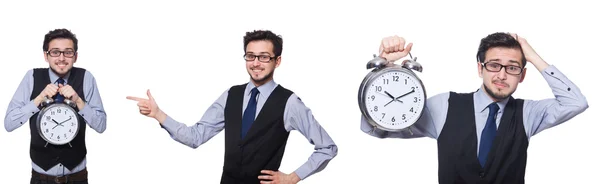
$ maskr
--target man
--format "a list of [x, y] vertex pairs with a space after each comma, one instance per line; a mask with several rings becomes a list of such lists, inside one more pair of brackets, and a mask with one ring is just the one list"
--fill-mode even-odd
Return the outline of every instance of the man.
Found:
[[[232, 87], [224, 92], [210, 107], [205, 113], [200, 121], [190, 127], [176, 121], [162, 111], [157, 105], [149, 90], [147, 92], [148, 99], [133, 97], [126, 98], [137, 101], [140, 113], [149, 117], [155, 118], [173, 139], [190, 147], [197, 148], [224, 129], [225, 133], [225, 161], [220, 183], [296, 183], [325, 168], [329, 161], [337, 155], [337, 146], [313, 116], [311, 112], [293, 92], [275, 83], [273, 79], [274, 71], [281, 63], [282, 39], [270, 31], [260, 31], [247, 32], [244, 38], [244, 47], [247, 72], [250, 76], [250, 82]], [[306, 163], [290, 174], [278, 171], [283, 155], [290, 130], [297, 130], [307, 138], [311, 144], [315, 144], [315, 150]]]
[[[4, 122], [6, 130], [10, 132], [20, 127], [29, 120], [31, 137], [30, 154], [32, 161], [32, 172], [31, 183], [54, 183], [87, 184], [86, 156], [87, 152], [85, 141], [86, 124], [99, 133], [105, 132], [106, 126], [106, 116], [94, 77], [90, 72], [82, 68], [72, 67], [78, 58], [78, 41], [74, 34], [65, 29], [56, 29], [46, 33], [43, 44], [43, 52], [45, 60], [49, 63], [49, 68], [40, 68], [29, 70], [20, 83], [8, 107]], [[45, 98], [60, 98], [71, 99], [76, 105], [77, 117], [80, 123], [79, 131], [70, 144], [62, 145], [49, 144], [37, 133], [36, 120]]]
[[[413, 134], [408, 131], [396, 132], [387, 132], [372, 129], [363, 115], [361, 122], [361, 131], [380, 138], [404, 138], [427, 137], [437, 139], [438, 147], [438, 179], [440, 183], [524, 183], [524, 180], [528, 143], [530, 137], [544, 130], [562, 123], [585, 111], [588, 107], [586, 99], [577, 87], [554, 66], [547, 64], [534, 50], [523, 37], [506, 33], [493, 33], [482, 39], [477, 54], [477, 71], [483, 83], [477, 91], [469, 93], [460, 93], [450, 92], [439, 94], [427, 99], [427, 103], [422, 116], [411, 129]], [[512, 97], [519, 83], [523, 81], [526, 73], [526, 62], [533, 64], [546, 80], [556, 98], [540, 100], [530, 100], [516, 99]], [[390, 61], [395, 61], [407, 55], [413, 44], [409, 44], [405, 49], [405, 39], [395, 36], [383, 38], [380, 48], [383, 57]]]

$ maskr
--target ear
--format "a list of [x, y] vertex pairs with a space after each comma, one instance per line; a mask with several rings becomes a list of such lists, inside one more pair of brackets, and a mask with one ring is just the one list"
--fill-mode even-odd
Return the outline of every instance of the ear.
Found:
[[78, 52], [75, 52], [75, 54], [73, 58], [73, 63], [76, 63], [78, 56]]
[[524, 68], [520, 79], [519, 82], [519, 83], [523, 82], [524, 79], [526, 74], [527, 68]]
[[281, 61], [281, 56], [278, 56], [275, 61], [275, 68], [276, 68], [280, 65]]
[[483, 77], [482, 71], [483, 73], [483, 67], [480, 63], [480, 62], [475, 63], [477, 64], [478, 74], [480, 78], [484, 78]]
[[51, 61], [49, 61], [47, 53], [44, 51], [43, 54], [43, 56], [46, 62], [48, 63]]

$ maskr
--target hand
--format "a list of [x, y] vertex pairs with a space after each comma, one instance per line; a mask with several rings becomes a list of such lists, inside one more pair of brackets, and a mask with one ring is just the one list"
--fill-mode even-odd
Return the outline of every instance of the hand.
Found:
[[52, 121], [56, 124], [52, 129], [56, 128], [58, 126], [63, 126], [64, 128], [64, 126], [56, 121], [57, 120], [52, 119]]
[[70, 99], [71, 101], [75, 102], [79, 110], [84, 109], [82, 108], [86, 105], [85, 104], [82, 99], [81, 99], [73, 88], [69, 85], [65, 85], [59, 84], [58, 87], [59, 94], [60, 94], [66, 98], [66, 99]]
[[137, 97], [127, 96], [126, 98], [130, 100], [137, 101], [138, 103], [139, 110], [140, 114], [145, 115], [145, 116], [157, 119], [158, 121], [162, 123], [166, 118], [166, 114], [160, 110], [155, 100], [152, 96], [149, 90], [147, 90], [147, 93], [148, 99], [141, 98]]
[[519, 43], [521, 46], [524, 55], [526, 60], [534, 65], [540, 72], [544, 70], [548, 65], [535, 51], [525, 38], [519, 36], [515, 33], [510, 33], [510, 35], [514, 37]]
[[53, 84], [48, 84], [42, 91], [34, 100], [34, 102], [35, 106], [39, 106], [42, 101], [45, 100], [45, 96], [46, 97], [50, 98], [58, 93], [58, 89], [59, 87]]
[[[259, 183], [264, 184], [295, 184], [299, 182], [300, 178], [294, 173], [290, 174], [286, 174], [279, 171], [263, 170], [260, 172], [267, 175], [261, 175], [257, 177], [262, 181]], [[263, 181], [265, 180], [272, 180], [270, 181]]]
[[405, 42], [404, 38], [396, 36], [390, 36], [392, 37], [387, 37], [382, 39], [379, 51], [380, 52], [380, 56], [391, 62], [393, 62], [404, 57], [408, 55], [411, 50], [412, 46], [412, 43], [410, 43], [405, 47]]

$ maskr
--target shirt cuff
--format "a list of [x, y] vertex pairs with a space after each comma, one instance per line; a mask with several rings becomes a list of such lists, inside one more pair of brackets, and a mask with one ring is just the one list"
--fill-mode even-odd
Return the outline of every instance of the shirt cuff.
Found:
[[162, 128], [166, 130], [170, 134], [172, 134], [173, 131], [175, 131], [179, 123], [173, 119], [169, 116], [167, 115], [166, 119], [165, 120], [162, 124], [159, 123], [161, 127]]
[[[28, 103], [22, 108], [22, 112], [30, 114], [30, 116], [31, 116], [40, 111], [40, 110], [35, 104], [33, 101], [33, 100]], [[23, 124], [23, 123], [24, 122], [20, 123]]]
[[294, 171], [298, 177], [302, 180], [304, 180], [310, 173], [310, 169], [309, 169], [307, 164], [309, 163], [306, 163], [303, 165], [295, 171]]
[[91, 122], [92, 114], [93, 116], [94, 110], [87, 104], [85, 104], [82, 110], [79, 111], [79, 115], [81, 115], [84, 119], [87, 122]]

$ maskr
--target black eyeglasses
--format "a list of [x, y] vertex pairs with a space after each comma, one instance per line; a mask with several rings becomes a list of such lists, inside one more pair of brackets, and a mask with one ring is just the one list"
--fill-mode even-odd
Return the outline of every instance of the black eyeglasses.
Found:
[[244, 59], [248, 62], [254, 61], [257, 57], [260, 62], [267, 63], [271, 61], [271, 60], [276, 58], [277, 57], [272, 57], [268, 55], [259, 55], [245, 54], [244, 57]]
[[75, 56], [76, 52], [71, 50], [64, 51], [56, 50], [51, 50], [46, 52], [49, 56], [54, 57], [59, 57], [62, 53], [64, 57], [71, 58]]
[[485, 63], [481, 63], [481, 64], [487, 71], [494, 72], [498, 72], [502, 70], [502, 68], [505, 68], [505, 72], [509, 74], [516, 75], [517, 75], [521, 74], [523, 70], [521, 67], [513, 65], [502, 65], [498, 63], [492, 62], [489, 62]]

